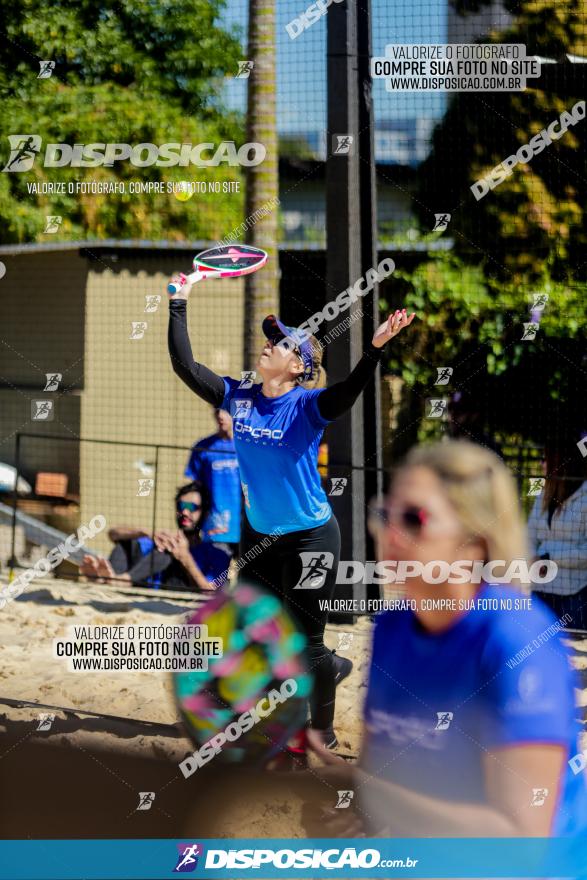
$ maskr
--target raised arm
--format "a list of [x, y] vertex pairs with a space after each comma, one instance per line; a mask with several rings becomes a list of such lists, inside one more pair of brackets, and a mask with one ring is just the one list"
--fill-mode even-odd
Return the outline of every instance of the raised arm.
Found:
[[322, 417], [330, 421], [337, 418], [350, 409], [375, 373], [378, 365], [381, 361], [383, 350], [378, 349], [371, 345], [367, 350], [346, 379], [336, 383], [324, 390], [318, 397], [317, 406]]
[[384, 345], [403, 328], [410, 325], [416, 313], [408, 317], [405, 309], [390, 316], [377, 330], [370, 345], [360, 360], [346, 379], [331, 386], [322, 392], [318, 397], [317, 405], [320, 413], [323, 418], [330, 421], [337, 418], [350, 409], [375, 373], [382, 358]]
[[186, 285], [179, 293], [170, 298], [169, 308], [168, 346], [173, 369], [180, 379], [203, 400], [216, 407], [220, 407], [225, 395], [225, 385], [223, 379], [205, 366], [195, 361], [193, 357], [187, 326], [187, 296], [190, 285]]

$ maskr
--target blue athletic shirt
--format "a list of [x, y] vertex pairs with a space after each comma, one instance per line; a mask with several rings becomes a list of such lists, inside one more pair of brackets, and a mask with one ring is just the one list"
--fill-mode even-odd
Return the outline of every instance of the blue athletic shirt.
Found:
[[238, 543], [240, 539], [241, 499], [240, 478], [233, 440], [215, 434], [198, 441], [192, 449], [185, 471], [185, 476], [191, 479], [200, 481], [208, 488], [211, 499], [211, 510], [202, 523], [200, 532], [202, 541], [211, 542]]
[[229, 411], [233, 419], [234, 440], [240, 471], [247, 519], [254, 530], [268, 535], [280, 529], [283, 534], [309, 529], [325, 524], [333, 513], [321, 484], [317, 466], [318, 448], [323, 431], [328, 422], [319, 413], [316, 400], [323, 390], [306, 390], [299, 386], [276, 398], [267, 398], [262, 393], [260, 383], [247, 389], [239, 387], [239, 380], [224, 377], [225, 393], [221, 408]]
[[[559, 638], [544, 633], [556, 620], [545, 605], [533, 598], [531, 610], [470, 610], [448, 630], [436, 635], [425, 632], [412, 611], [387, 611], [377, 616], [367, 697], [364, 711], [367, 734], [365, 752], [367, 770], [417, 792], [448, 801], [485, 803], [482, 758], [486, 750], [526, 743], [561, 743], [566, 751], [561, 791], [554, 815], [552, 836], [587, 834], [587, 773], [575, 774], [567, 762], [580, 752], [574, 694], [575, 676]], [[483, 585], [476, 598], [511, 599], [513, 608], [521, 594], [507, 587]], [[535, 650], [518, 656], [528, 644]], [[534, 797], [529, 779], [529, 798]]]
[[222, 586], [227, 579], [228, 573], [228, 569], [231, 559], [230, 555], [220, 548], [209, 542], [201, 542], [189, 550], [196, 564], [209, 582], [213, 582], [218, 586]]

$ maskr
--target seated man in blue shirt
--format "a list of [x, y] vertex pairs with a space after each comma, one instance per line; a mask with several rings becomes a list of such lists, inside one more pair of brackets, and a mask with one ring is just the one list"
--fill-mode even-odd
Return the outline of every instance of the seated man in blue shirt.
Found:
[[105, 581], [118, 581], [157, 588], [162, 587], [179, 590], [213, 591], [227, 581], [230, 554], [214, 544], [202, 541], [200, 535], [200, 523], [205, 515], [209, 504], [206, 489], [199, 483], [193, 482], [180, 488], [175, 497], [178, 530], [157, 530], [152, 539], [150, 530], [135, 527], [117, 526], [109, 530], [109, 537], [116, 544], [108, 560], [102, 557], [85, 556], [80, 571], [87, 576]]
[[228, 545], [231, 556], [236, 553], [240, 539], [241, 501], [241, 491], [240, 478], [233, 437], [232, 418], [226, 410], [215, 408], [214, 414], [218, 428], [217, 432], [198, 441], [192, 448], [185, 472], [185, 476], [203, 484], [210, 498], [210, 506], [202, 520], [201, 533], [201, 541]]

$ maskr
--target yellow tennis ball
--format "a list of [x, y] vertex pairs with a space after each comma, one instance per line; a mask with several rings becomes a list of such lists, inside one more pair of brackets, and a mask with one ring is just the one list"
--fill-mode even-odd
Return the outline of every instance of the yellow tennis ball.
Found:
[[177, 200], [184, 202], [188, 201], [192, 196], [193, 192], [188, 181], [181, 181], [179, 185], [179, 189], [174, 190], [174, 194]]

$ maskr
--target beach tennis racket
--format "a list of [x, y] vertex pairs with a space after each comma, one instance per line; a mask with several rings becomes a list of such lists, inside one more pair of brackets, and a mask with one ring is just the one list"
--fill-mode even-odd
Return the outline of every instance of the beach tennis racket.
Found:
[[193, 264], [194, 271], [189, 275], [180, 275], [182, 284], [170, 283], [167, 292], [171, 295], [178, 293], [187, 282], [194, 283], [211, 278], [224, 278], [237, 277], [257, 271], [266, 264], [268, 257], [267, 253], [260, 249], [245, 245], [231, 245], [212, 248], [202, 251], [194, 257]]
[[313, 687], [305, 656], [306, 637], [298, 628], [277, 597], [255, 586], [240, 583], [230, 592], [218, 591], [184, 622], [189, 625], [207, 626], [206, 639], [222, 638], [222, 656], [208, 658], [208, 670], [174, 672], [173, 683], [177, 704], [187, 730], [199, 753], [198, 760], [238, 763], [262, 768], [301, 736], [306, 724], [308, 700]]

